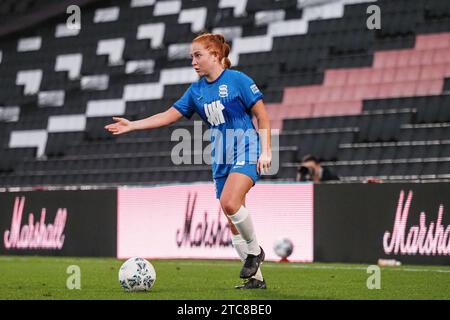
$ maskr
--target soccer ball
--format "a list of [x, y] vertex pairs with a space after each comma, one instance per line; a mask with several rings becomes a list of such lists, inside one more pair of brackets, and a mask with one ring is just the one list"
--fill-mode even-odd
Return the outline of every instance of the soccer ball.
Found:
[[291, 240], [287, 238], [281, 238], [276, 241], [273, 248], [275, 252], [278, 256], [282, 258], [286, 258], [290, 256], [292, 254], [294, 246]]
[[133, 257], [124, 262], [121, 267], [119, 271], [119, 282], [122, 288], [127, 291], [131, 291], [135, 292], [140, 291], [146, 291], [150, 290], [153, 286], [155, 282], [156, 278], [156, 273], [154, 268], [152, 264], [146, 260], [142, 258], [137, 257]]

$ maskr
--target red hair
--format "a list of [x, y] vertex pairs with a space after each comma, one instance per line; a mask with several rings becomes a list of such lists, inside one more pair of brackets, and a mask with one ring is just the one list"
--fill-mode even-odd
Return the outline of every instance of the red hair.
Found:
[[230, 50], [230, 46], [226, 42], [223, 35], [221, 34], [204, 33], [204, 34], [198, 36], [191, 42], [198, 42], [202, 44], [205, 48], [207, 50], [212, 54], [217, 56], [222, 66], [226, 69], [231, 67], [231, 63], [228, 57]]

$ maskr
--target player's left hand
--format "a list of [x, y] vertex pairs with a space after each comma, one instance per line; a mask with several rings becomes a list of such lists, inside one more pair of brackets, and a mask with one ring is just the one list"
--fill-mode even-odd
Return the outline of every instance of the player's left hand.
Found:
[[260, 156], [257, 163], [257, 170], [258, 174], [267, 173], [269, 170], [271, 166], [271, 160], [272, 156], [270, 152], [262, 152]]

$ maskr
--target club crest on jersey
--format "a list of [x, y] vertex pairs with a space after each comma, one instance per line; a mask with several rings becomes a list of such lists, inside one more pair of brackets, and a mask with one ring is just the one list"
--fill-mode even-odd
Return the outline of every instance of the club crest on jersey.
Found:
[[221, 100], [216, 100], [211, 103], [207, 104], [204, 104], [204, 110], [207, 117], [207, 121], [212, 125], [215, 126], [220, 124], [225, 123], [225, 121], [224, 116], [222, 111], [225, 107], [223, 105], [220, 101]]
[[221, 98], [228, 97], [228, 90], [227, 85], [220, 85], [219, 88], [219, 95]]

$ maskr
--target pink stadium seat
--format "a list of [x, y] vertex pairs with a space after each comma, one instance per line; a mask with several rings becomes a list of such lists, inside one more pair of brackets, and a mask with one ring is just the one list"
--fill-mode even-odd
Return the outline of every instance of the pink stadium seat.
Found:
[[449, 48], [445, 49], [436, 49], [432, 51], [432, 63], [435, 64], [450, 63], [450, 55]]
[[[279, 104], [271, 103], [273, 104], [267, 104], [266, 107], [269, 117], [271, 120], [271, 127], [277, 129], [281, 129], [281, 126], [283, 117], [280, 116], [280, 114], [279, 110], [284, 107], [283, 105]], [[253, 121], [253, 122], [256, 128], [257, 128], [257, 120], [254, 116]]]
[[280, 106], [277, 113], [277, 119], [280, 119], [289, 118], [294, 111], [293, 105], [292, 105], [282, 104], [284, 105], [280, 105]]
[[281, 111], [282, 118], [295, 118], [298, 111], [298, 109], [296, 105], [294, 104], [290, 104], [292, 105], [285, 105], [281, 108], [282, 112]]
[[297, 96], [301, 98], [296, 102], [303, 103], [312, 103], [316, 101], [321, 90], [321, 86], [306, 86], [308, 87], [304, 87], [297, 91]]
[[389, 86], [388, 95], [383, 97], [403, 97], [410, 96], [414, 94], [415, 86], [416, 81], [406, 81], [408, 82], [403, 82], [393, 83]]
[[421, 69], [420, 76], [420, 80], [435, 80], [442, 79], [445, 75], [446, 70], [446, 66], [445, 64], [441, 65], [437, 64], [438, 65], [422, 66]]
[[373, 99], [433, 95], [442, 93], [444, 77], [450, 77], [450, 33], [443, 34], [418, 36], [415, 49], [394, 50], [375, 52], [372, 67], [341, 69], [331, 69], [325, 71], [323, 85], [313, 85], [285, 88], [282, 105], [290, 107], [277, 114], [278, 118], [313, 117], [336, 115], [358, 114], [362, 111], [362, 100]]
[[282, 128], [282, 120], [278, 120], [280, 119], [272, 120], [271, 118], [271, 127], [272, 129], [276, 129], [281, 130]]
[[363, 83], [367, 81], [372, 69], [370, 68], [357, 68], [359, 69], [349, 70], [348, 73], [347, 84], [350, 85], [355, 85]]
[[387, 52], [376, 52], [374, 53], [373, 68], [378, 69], [382, 68], [386, 68], [388, 64], [388, 61], [391, 59], [389, 55], [391, 53]]
[[297, 88], [291, 87], [289, 87], [284, 89], [283, 100], [283, 104], [290, 104], [295, 103], [295, 101], [299, 98], [296, 94]]
[[359, 82], [356, 84], [367, 84], [367, 85], [371, 84], [373, 72], [376, 71], [372, 68], [362, 68], [362, 72], [359, 78]]
[[405, 67], [409, 66], [409, 58], [411, 50], [401, 50], [398, 56], [397, 67]]
[[397, 82], [410, 81], [414, 81], [419, 79], [421, 68], [416, 66], [417, 67], [400, 67], [395, 69], [396, 73], [395, 74], [395, 79], [393, 79]]
[[339, 108], [340, 112], [341, 110], [343, 112], [339, 114], [345, 115], [349, 115], [360, 114], [362, 111], [362, 101], [361, 100], [357, 101], [351, 101], [343, 102], [339, 104], [335, 105], [335, 108]]
[[362, 96], [361, 100], [366, 99], [374, 99], [378, 98], [377, 91], [377, 84], [369, 84], [367, 85], [361, 85], [359, 89], [362, 94]]
[[410, 55], [409, 64], [411, 66], [418, 66], [429, 65], [433, 64], [432, 59], [433, 54], [433, 50], [422, 50], [420, 51], [411, 51]]
[[415, 95], [421, 96], [424, 95], [432, 95], [441, 93], [443, 88], [443, 81], [441, 80], [423, 80], [425, 81], [420, 81], [416, 82], [416, 86], [417, 84]]
[[357, 114], [361, 113], [362, 107], [362, 103], [359, 101], [345, 101], [336, 103], [332, 102], [322, 103], [316, 103], [313, 108], [312, 115], [313, 117], [317, 117], [337, 115], [348, 115]]
[[450, 33], [441, 33], [443, 34], [427, 35], [418, 35], [416, 39], [416, 43], [415, 48], [420, 50], [424, 49], [449, 48], [450, 46]]
[[333, 113], [330, 111], [328, 111], [329, 105], [328, 103], [315, 103], [312, 112], [312, 116], [315, 117], [320, 117], [328, 115]]
[[324, 86], [328, 87], [329, 86], [342, 86], [346, 84], [347, 82], [348, 71], [344, 69], [331, 69], [325, 71], [324, 82]]
[[288, 117], [288, 118], [292, 118], [307, 117], [311, 116], [313, 107], [313, 104], [297, 104], [299, 105], [294, 105], [290, 106], [290, 111]]
[[446, 63], [445, 72], [445, 76], [448, 77], [450, 76], [450, 63], [448, 63], [447, 65]]
[[394, 82], [396, 70], [396, 68], [386, 68], [383, 73], [381, 81], [383, 81], [380, 83], [390, 83]]
[[[318, 103], [323, 102], [324, 102], [328, 101], [329, 89], [330, 88], [324, 87], [320, 89], [322, 90], [318, 90], [318, 91], [315, 97], [314, 101]], [[313, 102], [312, 100], [311, 102]]]
[[277, 112], [273, 106], [273, 104], [266, 104], [266, 108], [268, 115], [271, 120], [277, 119], [278, 117], [278, 116]]
[[329, 97], [328, 101], [333, 102], [341, 101], [342, 100], [343, 90], [345, 90], [345, 87], [343, 86], [339, 87], [337, 87], [329, 88]]
[[392, 84], [384, 83], [383, 84], [379, 84], [377, 90], [377, 96], [380, 98], [385, 98], [390, 96], [390, 93]]
[[354, 90], [355, 86], [345, 86], [347, 87], [342, 87], [342, 91], [341, 96], [342, 101], [350, 101], [354, 99]]
[[372, 69], [370, 74], [369, 77], [369, 84], [378, 84], [382, 82], [382, 79], [384, 70], [382, 69]]

